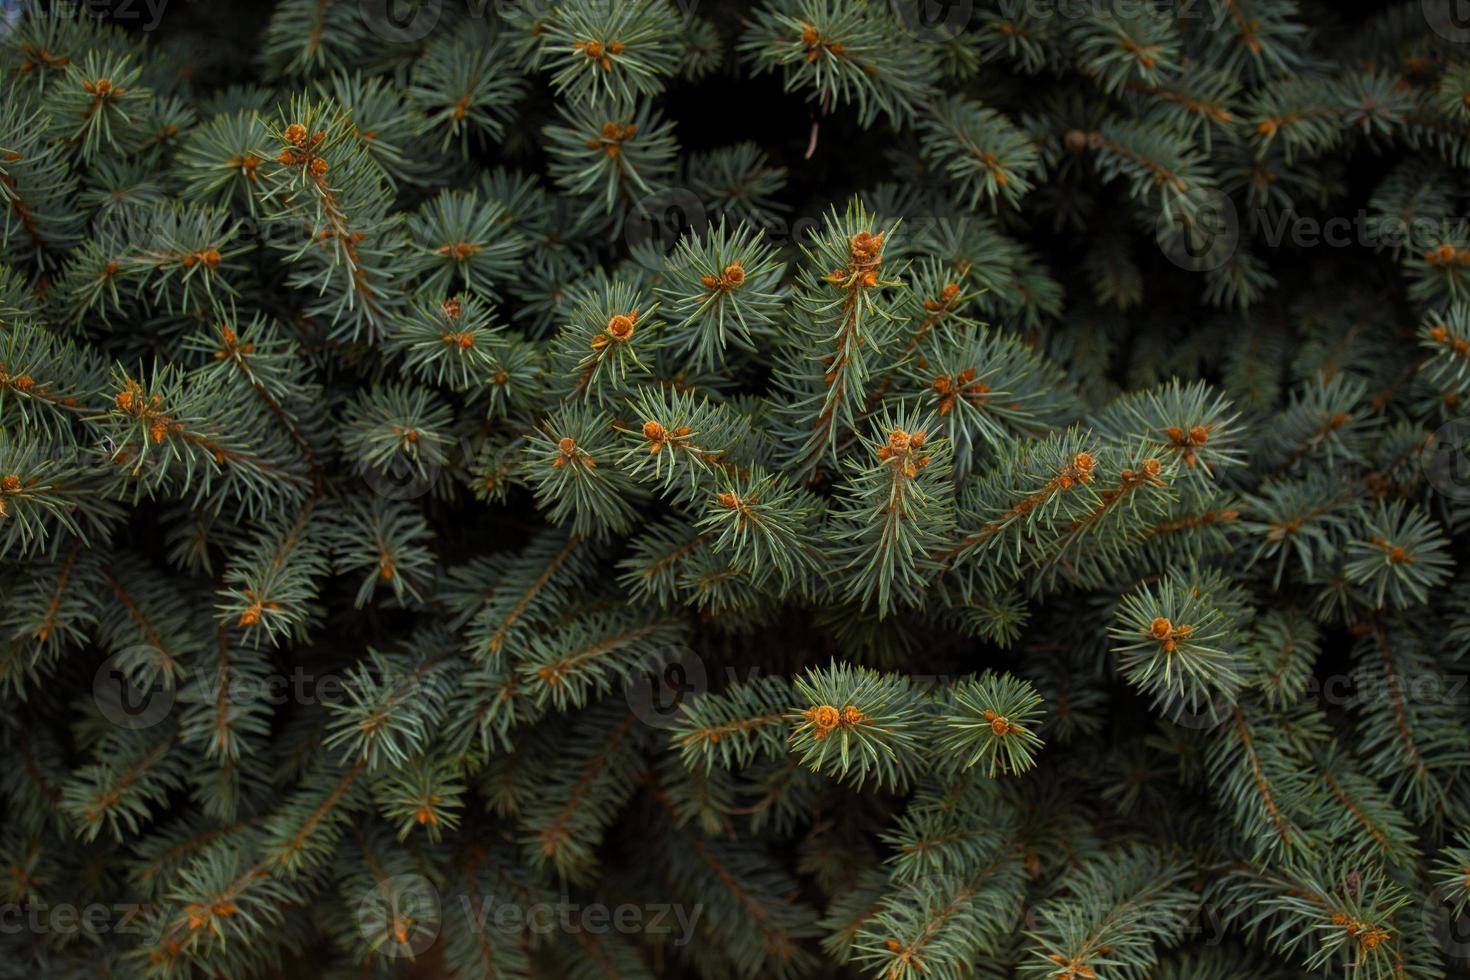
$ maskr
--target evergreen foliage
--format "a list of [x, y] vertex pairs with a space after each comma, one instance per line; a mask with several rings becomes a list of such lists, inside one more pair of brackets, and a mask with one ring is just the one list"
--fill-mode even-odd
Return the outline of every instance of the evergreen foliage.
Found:
[[922, 0], [414, 0], [299, 0], [171, 5], [35, 2], [0, 10], [0, 743], [0, 976], [247, 979], [259, 977], [1192, 980], [1318, 977], [1418, 980], [1470, 975], [1470, 642], [1470, 218], [1470, 35], [1451, 0], [1403, 0], [1373, 11], [1313, 0], [999, 0], [936, 11]]

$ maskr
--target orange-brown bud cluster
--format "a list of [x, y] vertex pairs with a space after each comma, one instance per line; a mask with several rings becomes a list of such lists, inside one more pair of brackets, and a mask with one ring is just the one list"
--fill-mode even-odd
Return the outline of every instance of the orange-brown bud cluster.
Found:
[[704, 275], [701, 279], [702, 285], [707, 289], [726, 292], [739, 288], [745, 280], [746, 273], [741, 263], [737, 260], [727, 265], [720, 276]]
[[251, 603], [241, 614], [237, 622], [238, 626], [245, 627], [257, 625], [260, 621], [264, 612], [268, 610], [278, 610], [280, 605], [276, 601], [265, 600], [258, 596], [251, 590], [246, 589], [245, 594], [246, 598], [250, 599]]
[[1162, 466], [1156, 458], [1151, 457], [1144, 460], [1137, 470], [1130, 468], [1121, 469], [1119, 476], [1123, 488], [1132, 489], [1146, 483], [1156, 486], [1162, 486], [1163, 482], [1160, 476]]
[[922, 431], [911, 434], [902, 428], [895, 428], [890, 432], [886, 443], [875, 452], [879, 460], [888, 463], [907, 477], [912, 478], [930, 462], [930, 456], [920, 454], [920, 450], [926, 440], [926, 433]]
[[1179, 642], [1187, 641], [1195, 627], [1191, 625], [1183, 625], [1175, 626], [1167, 617], [1156, 617], [1144, 631], [1144, 635], [1159, 643], [1165, 653], [1171, 653], [1175, 651]]
[[1470, 250], [1461, 249], [1449, 243], [1444, 243], [1423, 253], [1423, 259], [1431, 266], [1455, 266], [1462, 267], [1470, 265]]
[[23, 489], [23, 483], [20, 477], [14, 474], [6, 474], [0, 481], [0, 519], [10, 515], [3, 496], [12, 495], [18, 493]]
[[191, 268], [197, 265], [212, 269], [217, 267], [221, 260], [220, 253], [213, 246], [183, 255], [180, 259], [181, 263], [187, 268]]
[[605, 44], [598, 40], [591, 40], [574, 42], [572, 50], [581, 52], [588, 60], [594, 62], [604, 71], [610, 71], [612, 67], [611, 56], [622, 54], [626, 47], [619, 41], [613, 41]]
[[1024, 732], [1022, 727], [1011, 722], [1006, 718], [987, 708], [981, 715], [989, 724], [994, 735], [1001, 737]]
[[286, 166], [305, 166], [309, 173], [319, 178], [325, 175], [329, 169], [328, 161], [314, 152], [314, 148], [325, 138], [325, 134], [320, 131], [308, 137], [308, 129], [302, 123], [292, 123], [285, 128], [283, 136], [289, 146], [276, 157], [277, 161]]
[[17, 70], [22, 74], [28, 74], [42, 68], [57, 69], [63, 68], [70, 63], [68, 58], [53, 53], [48, 49], [35, 47], [27, 45], [25, 50], [27, 55], [20, 63]]
[[1165, 434], [1174, 448], [1181, 451], [1181, 457], [1186, 464], [1192, 468], [1197, 465], [1197, 455], [1196, 450], [1207, 443], [1211, 427], [1203, 425], [1193, 425], [1187, 431], [1179, 427], [1170, 427], [1165, 430]]
[[189, 928], [194, 931], [205, 927], [213, 918], [231, 916], [239, 912], [236, 904], [226, 900], [207, 904], [191, 904], [185, 909]]
[[934, 312], [939, 312], [947, 308], [954, 300], [960, 291], [960, 286], [956, 283], [948, 283], [942, 289], [938, 299], [925, 299], [922, 304], [927, 311]]
[[1080, 483], [1084, 484], [1092, 482], [1095, 463], [1094, 459], [1090, 453], [1083, 451], [1075, 454], [1070, 465], [1063, 467], [1060, 471], [1057, 478], [1058, 484], [1062, 489], [1070, 489], [1076, 484]]
[[588, 139], [587, 144], [589, 149], [603, 149], [607, 155], [615, 157], [619, 156], [621, 152], [621, 144], [631, 139], [636, 133], [636, 124], [630, 123], [625, 125], [614, 122], [607, 122], [602, 125], [599, 139]]
[[1381, 537], [1376, 536], [1372, 538], [1372, 544], [1386, 552], [1390, 562], [1394, 564], [1413, 564], [1415, 560], [1404, 547], [1396, 545]]
[[1470, 340], [1463, 338], [1453, 337], [1445, 326], [1437, 325], [1429, 329], [1429, 336], [1435, 342], [1445, 347], [1458, 356], [1470, 359]]
[[830, 42], [823, 40], [820, 33], [816, 27], [810, 23], [802, 22], [802, 42], [806, 50], [806, 61], [815, 62], [824, 50], [835, 57], [841, 57], [845, 52], [845, 46], [839, 42]]
[[849, 242], [850, 261], [847, 276], [857, 285], [863, 288], [872, 288], [878, 285], [877, 269], [881, 265], [884, 234], [861, 231], [850, 237]]
[[665, 445], [678, 446], [692, 431], [688, 426], [681, 426], [671, 431], [655, 420], [649, 420], [644, 423], [642, 430], [644, 437], [649, 443], [649, 451], [650, 455], [660, 453]]
[[743, 528], [750, 518], [751, 508], [757, 501], [755, 496], [751, 495], [744, 498], [732, 491], [722, 491], [716, 494], [716, 501], [723, 507], [736, 513], [736, 520], [737, 526]]
[[215, 352], [215, 359], [224, 360], [233, 356], [251, 354], [254, 350], [253, 342], [240, 343], [236, 331], [230, 326], [222, 323], [219, 327], [219, 334], [223, 349]]
[[1380, 927], [1372, 926], [1359, 920], [1354, 919], [1341, 912], [1336, 912], [1332, 918], [1333, 923], [1343, 928], [1349, 936], [1355, 939], [1360, 947], [1365, 950], [1370, 950], [1385, 942], [1391, 941], [1392, 936], [1388, 931]]
[[251, 154], [246, 154], [245, 156], [232, 158], [227, 161], [226, 165], [233, 169], [238, 169], [252, 182], [258, 181], [258, 167], [261, 159]]
[[840, 728], [853, 728], [867, 720], [867, 716], [855, 706], [849, 704], [840, 710], [830, 705], [823, 704], [808, 709], [801, 714], [813, 727], [813, 738], [824, 739]]
[[942, 417], [952, 411], [957, 398], [965, 398], [972, 401], [983, 402], [984, 398], [991, 390], [988, 384], [974, 380], [977, 372], [974, 367], [965, 368], [955, 376], [945, 375], [936, 376], [930, 386], [939, 396], [939, 412]]
[[610, 344], [627, 342], [633, 335], [639, 313], [636, 309], [627, 314], [618, 314], [610, 317], [604, 330], [592, 338], [590, 344], [593, 350], [598, 350]]
[[482, 245], [474, 243], [461, 241], [453, 243], [447, 243], [436, 248], [437, 254], [449, 257], [457, 262], [463, 262], [484, 250]]
[[552, 461], [553, 468], [560, 468], [570, 464], [578, 464], [588, 469], [595, 469], [597, 464], [590, 454], [579, 448], [575, 440], [568, 436], [560, 439], [557, 446], [558, 454]]
[[[1051, 974], [1051, 980], [1096, 980], [1095, 971], [1083, 961], [1082, 957], [1076, 957], [1069, 959], [1059, 954], [1053, 953], [1047, 955], [1049, 959], [1060, 967], [1055, 973]], [[1110, 952], [1110, 947], [1101, 947], [1096, 951], [1100, 956]]]
[[121, 87], [115, 87], [108, 78], [101, 78], [96, 80], [82, 80], [82, 89], [95, 97], [100, 101], [115, 96], [123, 96], [127, 90]]
[[161, 410], [162, 396], [158, 394], [146, 396], [137, 382], [130, 379], [125, 382], [123, 390], [117, 393], [114, 399], [114, 403], [117, 409], [136, 418], [145, 424], [150, 438], [156, 443], [160, 443], [177, 427], [177, 423]]

